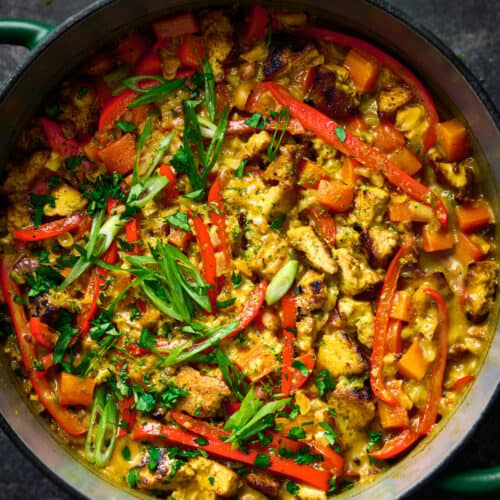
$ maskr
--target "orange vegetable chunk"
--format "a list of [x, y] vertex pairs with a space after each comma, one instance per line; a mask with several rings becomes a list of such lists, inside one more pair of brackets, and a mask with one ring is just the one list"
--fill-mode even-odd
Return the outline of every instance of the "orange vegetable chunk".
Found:
[[426, 372], [428, 364], [423, 355], [422, 350], [418, 342], [413, 342], [397, 364], [397, 367], [400, 374], [407, 378], [418, 380], [422, 380]]
[[459, 261], [466, 265], [471, 262], [479, 260], [484, 256], [483, 250], [468, 236], [462, 232], [458, 232], [457, 237], [457, 243], [456, 247], [455, 254]]
[[452, 249], [454, 245], [454, 238], [452, 233], [450, 232], [435, 231], [428, 226], [424, 226], [422, 234], [422, 247], [425, 252], [434, 252]]
[[300, 166], [300, 174], [299, 185], [310, 189], [317, 188], [320, 181], [321, 180], [330, 178], [327, 171], [309, 160], [304, 160]]
[[362, 93], [369, 92], [373, 88], [380, 69], [379, 63], [374, 59], [362, 53], [355, 49], [351, 49], [348, 54], [344, 62], [344, 65], [350, 73], [353, 82], [357, 89]]
[[409, 322], [410, 316], [411, 296], [409, 292], [405, 291], [396, 291], [392, 304], [392, 308], [390, 314], [391, 318], [398, 319], [402, 321]]
[[373, 141], [373, 145], [383, 152], [390, 153], [402, 148], [405, 144], [405, 136], [400, 132], [389, 122], [382, 122], [375, 128]]
[[397, 166], [403, 170], [409, 175], [413, 175], [418, 172], [422, 168], [422, 164], [418, 157], [407, 148], [403, 146], [403, 148], [393, 152], [388, 155], [389, 159]]
[[467, 231], [481, 227], [491, 222], [492, 220], [492, 216], [489, 204], [484, 201], [478, 201], [472, 204], [457, 206], [455, 210], [458, 227], [463, 231]]
[[470, 147], [468, 141], [467, 132], [465, 126], [458, 120], [455, 118], [445, 122], [438, 123], [436, 127], [437, 141], [443, 153], [449, 161], [459, 161], [466, 157], [470, 152]]
[[78, 376], [63, 371], [60, 376], [59, 393], [59, 403], [64, 406], [79, 406], [92, 407], [93, 399], [95, 384], [95, 378], [81, 378]]
[[322, 180], [319, 183], [317, 193], [317, 198], [319, 202], [326, 207], [336, 212], [344, 212], [350, 209], [354, 195], [354, 190], [352, 186], [349, 186], [341, 182]]
[[127, 133], [101, 150], [98, 154], [101, 160], [106, 166], [110, 174], [115, 171], [121, 174], [127, 174], [133, 170], [136, 156], [136, 146], [134, 138], [131, 134]]
[[407, 409], [401, 404], [402, 392], [402, 380], [393, 380], [386, 383], [388, 389], [394, 396], [399, 403], [393, 406], [381, 401], [376, 402], [381, 425], [385, 429], [400, 429], [409, 427], [409, 419]]

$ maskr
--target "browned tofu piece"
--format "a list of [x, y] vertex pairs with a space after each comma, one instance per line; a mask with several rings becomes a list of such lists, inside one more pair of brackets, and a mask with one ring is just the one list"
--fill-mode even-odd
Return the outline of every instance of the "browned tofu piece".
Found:
[[385, 267], [390, 259], [398, 248], [400, 244], [400, 240], [399, 233], [391, 227], [385, 227], [381, 225], [374, 225], [367, 231], [363, 231], [361, 238], [364, 245], [369, 255], [369, 260], [371, 264], [377, 267]]
[[348, 297], [342, 297], [337, 304], [338, 310], [347, 327], [354, 329], [357, 335], [358, 341], [369, 348], [373, 347], [372, 346], [374, 330], [374, 315], [371, 303], [367, 301], [360, 301], [352, 299]]
[[375, 417], [375, 406], [371, 392], [369, 388], [365, 387], [358, 389], [338, 388], [331, 392], [328, 398], [328, 405], [336, 412], [335, 423], [342, 441], [347, 446], [354, 444], [359, 438], [359, 430], [364, 430]]
[[298, 154], [302, 148], [292, 145], [281, 146], [279, 156], [272, 162], [268, 166], [261, 176], [266, 181], [276, 182], [283, 186], [291, 188], [295, 185], [296, 179], [296, 171], [295, 166], [300, 155]]
[[389, 198], [389, 194], [386, 190], [373, 186], [361, 186], [356, 192], [354, 203], [354, 208], [351, 216], [349, 220], [360, 225], [363, 229], [367, 229], [375, 223], [379, 223], [382, 222], [383, 218]]
[[466, 286], [466, 294], [465, 311], [468, 318], [474, 322], [482, 322], [488, 315], [493, 306], [497, 287], [497, 263], [492, 261], [475, 262], [469, 265], [465, 282]]
[[474, 173], [476, 169], [476, 161], [472, 158], [467, 158], [460, 162], [438, 162], [434, 163], [434, 168], [440, 181], [452, 188], [458, 200], [465, 200], [469, 194], [472, 185], [474, 181]]
[[386, 117], [390, 117], [401, 107], [411, 101], [413, 96], [411, 91], [407, 88], [402, 86], [397, 86], [395, 87], [381, 90], [378, 94], [377, 97], [378, 112]]
[[372, 269], [368, 264], [364, 256], [353, 252], [346, 248], [339, 248], [334, 251], [340, 268], [340, 289], [343, 294], [353, 297], [372, 288], [377, 284], [381, 282], [384, 275], [380, 272]]
[[308, 270], [299, 281], [296, 287], [297, 312], [299, 316], [304, 316], [323, 307], [328, 297], [328, 292], [325, 284], [323, 275], [312, 270]]
[[280, 482], [277, 478], [266, 472], [257, 470], [249, 472], [245, 475], [245, 479], [250, 486], [263, 493], [268, 497], [275, 498], [278, 494], [280, 487]]
[[232, 394], [224, 381], [214, 377], [201, 375], [200, 372], [188, 366], [183, 366], [172, 382], [178, 387], [189, 392], [189, 395], [180, 399], [175, 407], [179, 411], [184, 411], [190, 415], [205, 418], [215, 416], [224, 398]]
[[314, 232], [311, 226], [301, 226], [288, 229], [287, 235], [292, 246], [304, 253], [310, 265], [318, 270], [328, 274], [333, 274], [339, 269], [333, 258], [330, 251]]
[[327, 333], [321, 338], [317, 357], [317, 368], [320, 369], [326, 368], [334, 378], [343, 375], [359, 375], [368, 370], [369, 365], [356, 342], [347, 334], [341, 330], [337, 330]]

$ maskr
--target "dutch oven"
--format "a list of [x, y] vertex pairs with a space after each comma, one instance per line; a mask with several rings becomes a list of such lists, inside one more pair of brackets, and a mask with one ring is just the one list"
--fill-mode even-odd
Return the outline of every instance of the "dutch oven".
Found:
[[[500, 122], [498, 114], [478, 83], [457, 57], [430, 36], [413, 27], [399, 14], [382, 2], [371, 0], [349, 0], [330, 2], [318, 0], [278, 2], [288, 9], [300, 9], [316, 14], [321, 24], [359, 36], [383, 48], [414, 70], [441, 104], [454, 115], [462, 116], [469, 125], [473, 144], [481, 164], [484, 188], [494, 208], [496, 220], [500, 219], [499, 191], [500, 183]], [[207, 6], [207, 2], [178, 0], [102, 0], [94, 3], [55, 29], [43, 24], [24, 21], [0, 20], [0, 42], [22, 44], [33, 51], [4, 89], [0, 99], [0, 115], [2, 119], [2, 132], [0, 136], [0, 165], [4, 165], [17, 136], [39, 105], [43, 96], [65, 75], [81, 63], [97, 48], [116, 39], [131, 28], [145, 24], [183, 9]], [[500, 372], [500, 336], [491, 331], [492, 343], [484, 358], [480, 372], [471, 389], [452, 414], [436, 425], [430, 436], [422, 442], [405, 458], [377, 477], [372, 483], [360, 486], [343, 494], [341, 498], [397, 498], [409, 493], [439, 469], [462, 444], [486, 410], [496, 391]], [[29, 451], [33, 459], [79, 494], [95, 499], [134, 498], [132, 494], [106, 481], [71, 454], [48, 428], [48, 422], [32, 413], [8, 369], [6, 359], [0, 365], [0, 422], [7, 434]], [[468, 484], [478, 492], [500, 486], [500, 470], [492, 469], [485, 474], [473, 476]], [[498, 299], [491, 320], [491, 328], [497, 330], [499, 303]], [[231, 4], [220, 0], [217, 5]]]

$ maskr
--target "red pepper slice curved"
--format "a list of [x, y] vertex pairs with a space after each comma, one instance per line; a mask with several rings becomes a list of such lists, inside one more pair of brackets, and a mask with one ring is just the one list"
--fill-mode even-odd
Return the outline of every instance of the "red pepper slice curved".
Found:
[[223, 429], [210, 424], [202, 420], [198, 419], [177, 411], [171, 410], [170, 413], [175, 422], [187, 430], [201, 436], [217, 440], [221, 440], [230, 436], [231, 432], [226, 431]]
[[342, 456], [338, 454], [335, 450], [327, 446], [323, 446], [323, 445], [314, 440], [308, 445], [314, 450], [318, 452], [322, 455], [324, 460], [322, 464], [324, 468], [328, 470], [333, 476], [339, 477], [342, 475], [344, 462]]
[[64, 158], [75, 156], [84, 156], [83, 150], [79, 143], [72, 139], [67, 139], [64, 135], [59, 125], [54, 121], [44, 118], [39, 119], [50, 147], [54, 151]]
[[428, 435], [437, 419], [442, 390], [448, 350], [449, 317], [447, 305], [444, 299], [440, 293], [433, 289], [424, 289], [424, 293], [430, 297], [435, 301], [437, 308], [439, 321], [437, 331], [437, 353], [436, 358], [433, 363], [428, 390], [428, 396], [425, 408], [422, 417], [419, 421], [418, 430], [419, 434]]
[[[216, 204], [217, 211], [211, 211], [210, 216], [212, 223], [216, 226], [220, 243], [221, 241], [220, 248], [224, 257], [224, 269], [227, 273], [230, 269], [232, 257], [227, 232], [225, 215], [223, 213], [222, 187], [221, 186], [220, 178], [217, 178], [212, 185], [208, 194], [208, 202]], [[219, 273], [220, 275], [224, 273]]]
[[380, 64], [388, 68], [402, 80], [406, 83], [423, 106], [426, 112], [429, 122], [429, 126], [423, 140], [424, 152], [433, 146], [436, 140], [436, 125], [439, 121], [439, 117], [434, 103], [432, 98], [426, 89], [416, 76], [407, 68], [398, 61], [386, 53], [369, 43], [358, 38], [340, 33], [321, 28], [316, 28], [312, 27], [302, 31], [302, 34], [325, 41], [329, 41], [344, 46], [357, 49], [377, 59]]
[[196, 238], [199, 246], [203, 269], [203, 277], [212, 287], [209, 291], [209, 297], [212, 304], [212, 309], [213, 311], [216, 298], [216, 264], [215, 251], [207, 228], [200, 215], [195, 215], [192, 219], [194, 225]]
[[165, 188], [165, 202], [168, 203], [172, 200], [178, 199], [179, 193], [176, 187], [177, 180], [176, 175], [170, 166], [163, 164], [159, 166], [159, 174], [165, 176], [170, 181]]
[[370, 380], [372, 390], [375, 396], [388, 404], [393, 405], [398, 404], [392, 393], [385, 387], [383, 374], [384, 366], [384, 359], [389, 321], [393, 298], [395, 293], [400, 273], [403, 266], [405, 257], [411, 252], [415, 244], [414, 238], [409, 238], [401, 247], [391, 262], [387, 271], [381, 291], [379, 300], [377, 306], [375, 321], [371, 363]]
[[[274, 96], [281, 105], [288, 106], [291, 115], [299, 120], [305, 128], [313, 132], [320, 138], [346, 155], [354, 157], [368, 167], [381, 171], [389, 181], [414, 199], [432, 207], [443, 229], [447, 230], [448, 220], [448, 214], [441, 198], [434, 193], [430, 189], [413, 178], [395, 165], [382, 153], [362, 141], [347, 131], [336, 122], [312, 107], [293, 97], [287, 89], [274, 82], [264, 82], [263, 84]], [[345, 135], [345, 140], [341, 141], [337, 135], [339, 128]]]
[[[91, 327], [91, 321], [94, 317], [98, 308], [98, 300], [105, 284], [105, 277], [108, 271], [99, 267], [95, 267], [92, 272], [86, 291], [84, 300], [80, 311], [77, 318], [77, 325], [79, 329], [79, 333], [71, 340], [70, 345], [74, 345], [79, 336], [83, 336], [87, 334]], [[114, 241], [101, 260], [109, 264], [114, 264], [118, 256], [117, 243]]]
[[295, 334], [293, 331], [296, 325], [296, 319], [297, 307], [296, 298], [286, 294], [281, 301], [282, 310], [283, 342], [282, 358], [281, 381], [281, 391], [285, 398], [289, 396], [291, 389], [293, 372], [292, 367], [294, 350]]
[[139, 247], [138, 243], [139, 237], [139, 224], [140, 216], [139, 212], [136, 216], [129, 219], [125, 226], [126, 238], [127, 243], [133, 244], [133, 248], [129, 253], [136, 256], [139, 252]]
[[[132, 439], [138, 441], [148, 441], [161, 439], [169, 443], [190, 448], [201, 449], [212, 455], [222, 458], [238, 461], [253, 466], [259, 454], [258, 450], [248, 450], [247, 454], [239, 450], [233, 450], [231, 443], [225, 443], [217, 439], [207, 437], [208, 444], [202, 446], [196, 443], [197, 435], [174, 427], [157, 423], [150, 423], [136, 427], [132, 435]], [[327, 491], [329, 487], [330, 473], [308, 465], [300, 465], [289, 459], [272, 455], [269, 464], [265, 469], [283, 476], [309, 484], [323, 491]]]
[[38, 344], [50, 351], [53, 350], [57, 341], [57, 336], [52, 332], [50, 330], [47, 324], [43, 323], [39, 317], [32, 317], [29, 322], [29, 327], [32, 334]]
[[34, 226], [21, 229], [16, 229], [12, 230], [12, 233], [15, 238], [22, 241], [38, 241], [47, 239], [75, 230], [91, 221], [89, 216], [82, 212], [78, 212], [67, 217], [46, 223], [36, 227]]
[[379, 459], [386, 459], [395, 457], [408, 449], [420, 436], [429, 434], [436, 421], [438, 415], [441, 396], [448, 349], [449, 317], [446, 302], [440, 293], [433, 289], [424, 289], [424, 293], [431, 297], [436, 302], [439, 320], [437, 334], [437, 355], [432, 367], [432, 371], [430, 375], [428, 394], [425, 407], [419, 417], [418, 421], [413, 421], [410, 428], [404, 430], [399, 434], [385, 443], [381, 450], [371, 453], [370, 456]]
[[383, 460], [395, 457], [405, 451], [414, 443], [415, 443], [420, 436], [420, 434], [410, 428], [404, 430], [393, 438], [385, 442], [383, 447], [379, 450], [374, 452], [370, 452], [369, 455], [374, 458]]
[[[231, 119], [228, 123], [226, 134], [230, 136], [236, 135], [253, 133], [260, 130], [257, 128], [249, 126], [246, 122], [247, 119]], [[292, 135], [301, 135], [306, 134], [306, 130], [299, 120], [295, 118], [291, 118], [287, 127], [286, 132]], [[265, 122], [264, 127], [265, 131], [273, 131], [281, 126], [275, 118]]]
[[453, 385], [453, 390], [456, 391], [461, 391], [464, 387], [475, 379], [475, 377], [471, 375], [470, 375], [459, 378]]
[[133, 396], [124, 398], [118, 402], [121, 417], [121, 421], [126, 424], [126, 428], [121, 427], [117, 435], [118, 438], [124, 437], [126, 435], [131, 432], [135, 424], [137, 411], [131, 407], [135, 404], [135, 400]]
[[261, 309], [264, 302], [267, 288], [267, 284], [266, 280], [262, 280], [252, 292], [251, 295], [245, 303], [243, 309], [238, 316], [239, 324], [235, 330], [223, 339], [224, 340], [231, 339], [246, 328], [257, 318], [258, 314]]
[[268, 29], [269, 29], [270, 19], [269, 15], [265, 9], [259, 4], [255, 4], [250, 9], [247, 21], [247, 27], [243, 37], [245, 41], [250, 43], [260, 39], [264, 39], [267, 35]]
[[38, 361], [35, 348], [36, 344], [33, 339], [23, 307], [15, 302], [15, 297], [21, 297], [21, 292], [17, 284], [11, 279], [10, 274], [15, 261], [9, 257], [4, 257], [0, 264], [0, 279], [3, 292], [14, 326], [24, 367], [39, 401], [59, 425], [69, 434], [73, 436], [79, 436], [86, 433], [87, 429], [80, 421], [78, 414], [69, 411], [60, 405], [44, 374], [37, 373], [35, 365]]

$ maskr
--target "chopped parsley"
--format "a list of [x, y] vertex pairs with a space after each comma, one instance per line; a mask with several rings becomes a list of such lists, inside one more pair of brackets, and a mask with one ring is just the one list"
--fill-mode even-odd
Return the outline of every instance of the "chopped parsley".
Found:
[[286, 491], [293, 495], [298, 495], [300, 487], [295, 483], [291, 481], [287, 481], [285, 488], [286, 488]]
[[74, 174], [75, 173], [77, 168], [86, 158], [85, 156], [81, 156], [75, 155], [77, 156], [71, 156], [65, 159], [64, 162], [65, 168], [69, 171]]
[[259, 467], [269, 467], [271, 460], [269, 456], [261, 454], [258, 454], [255, 459], [254, 464]]
[[270, 222], [270, 227], [276, 230], [279, 230], [282, 226], [286, 218], [286, 214], [280, 214], [279, 216], [274, 219]]
[[322, 369], [318, 374], [315, 380], [315, 384], [318, 389], [320, 397], [324, 396], [325, 393], [335, 388], [335, 384], [330, 373], [327, 369]]
[[148, 449], [149, 461], [148, 465], [148, 469], [152, 472], [157, 468], [160, 460], [162, 456], [162, 453], [160, 449], [155, 447], [149, 447]]
[[194, 442], [200, 446], [205, 446], [210, 443], [209, 442], [207, 439], [201, 436], [198, 436], [198, 437], [194, 439]]
[[53, 352], [53, 358], [55, 365], [63, 361], [64, 355], [73, 337], [78, 333], [78, 329], [72, 327], [73, 316], [65, 309], [60, 309], [58, 317], [55, 326], [56, 330], [60, 333]]
[[236, 299], [234, 297], [223, 301], [216, 301], [215, 304], [216, 307], [221, 309], [229, 307], [235, 303]]
[[80, 99], [85, 96], [88, 92], [89, 91], [88, 87], [84, 86], [82, 86], [78, 91], [76, 96], [79, 100]]
[[130, 450], [128, 446], [125, 446], [122, 450], [122, 456], [124, 460], [129, 461], [131, 458], [131, 454]]
[[231, 276], [231, 280], [234, 288], [238, 288], [241, 284], [242, 282], [242, 277], [241, 273], [237, 273], [234, 271], [233, 271]]
[[160, 399], [162, 404], [164, 408], [169, 409], [173, 407], [177, 402], [177, 401], [183, 397], [189, 396], [189, 392], [186, 391], [176, 386], [170, 382], [166, 390], [161, 394]]
[[214, 484], [215, 480], [216, 479], [212, 476], [209, 476], [208, 479], [209, 483], [212, 485]]
[[336, 476], [334, 476], [330, 479], [329, 484], [329, 488], [327, 492], [328, 495], [330, 495], [334, 494], [337, 490], [337, 480]]
[[335, 442], [337, 438], [337, 434], [333, 428], [325, 421], [321, 422], [320, 421], [320, 426], [323, 427], [324, 431], [324, 436], [325, 438], [331, 446], [334, 446]]
[[265, 125], [264, 122], [262, 114], [258, 112], [254, 112], [246, 121], [245, 119], [245, 124], [253, 128], [257, 128], [261, 130], [263, 130]]
[[141, 318], [142, 316], [142, 314], [136, 304], [133, 304], [129, 309], [130, 316], [130, 320], [133, 321], [134, 321]]
[[131, 488], [135, 488], [140, 481], [140, 473], [139, 469], [130, 469], [128, 473], [127, 480], [128, 484]]
[[303, 439], [306, 437], [306, 433], [303, 428], [299, 427], [293, 427], [289, 430], [288, 434], [288, 438], [289, 437], [292, 439]]
[[141, 347], [147, 350], [153, 350], [156, 346], [156, 338], [147, 328], [143, 328], [141, 332], [140, 338], [138, 344]]
[[33, 273], [26, 273], [27, 283], [29, 288], [28, 295], [30, 297], [34, 297], [46, 293], [55, 288], [64, 280], [63, 276], [56, 270], [50, 267], [40, 265], [42, 266], [37, 267]]
[[61, 178], [56, 176], [52, 176], [47, 179], [47, 180], [49, 188], [53, 189], [54, 188], [58, 187], [61, 183]]
[[340, 142], [342, 142], [343, 143], [346, 139], [346, 132], [344, 128], [339, 126], [335, 128], [335, 133]]
[[122, 190], [121, 185], [123, 181], [123, 176], [115, 172], [113, 175], [108, 174], [104, 174], [98, 177], [94, 183], [87, 182], [83, 184], [83, 195], [88, 201], [87, 212], [91, 215], [95, 215], [100, 209], [105, 209], [109, 198], [115, 199], [119, 202], [125, 200], [125, 195]]
[[296, 360], [292, 363], [292, 367], [297, 369], [303, 376], [307, 377], [309, 374], [309, 370], [305, 364], [301, 361], [300, 360]]
[[370, 452], [373, 447], [381, 442], [382, 438], [382, 433], [380, 432], [367, 431], [368, 433], [369, 439], [367, 443], [366, 452]]

